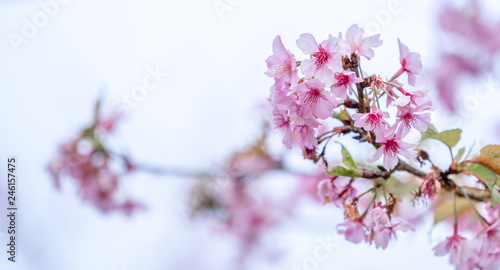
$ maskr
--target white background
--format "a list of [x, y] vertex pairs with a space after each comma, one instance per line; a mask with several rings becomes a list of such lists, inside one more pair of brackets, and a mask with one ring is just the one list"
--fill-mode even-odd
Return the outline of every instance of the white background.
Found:
[[[62, 192], [56, 191], [45, 167], [55, 154], [57, 146], [78, 132], [92, 118], [92, 107], [97, 97], [103, 97], [109, 109], [141, 82], [147, 72], [146, 67], [158, 66], [169, 74], [166, 80], [141, 103], [119, 129], [117, 143], [138, 160], [155, 164], [209, 169], [222, 166], [227, 157], [253, 140], [259, 133], [262, 116], [258, 108], [267, 97], [272, 80], [265, 75], [265, 59], [270, 55], [273, 38], [280, 34], [287, 48], [300, 57], [295, 41], [301, 33], [311, 33], [321, 41], [330, 33], [335, 36], [355, 22], [363, 27], [376, 21], [373, 14], [386, 10], [389, 1], [290, 1], [241, 0], [221, 18], [214, 8], [212, 0], [180, 1], [145, 0], [141, 1], [119, 1], [73, 0], [60, 5], [60, 9], [38, 33], [15, 51], [8, 37], [10, 33], [21, 34], [24, 17], [31, 19], [41, 8], [36, 1], [4, 1], [0, 3], [0, 161], [14, 154], [19, 160], [18, 263], [7, 262], [5, 251], [5, 223], [0, 230], [0, 269], [233, 269], [236, 244], [230, 237], [214, 233], [206, 223], [187, 221], [183, 208], [192, 180], [137, 174], [125, 180], [128, 194], [147, 205], [148, 210], [128, 218], [118, 214], [104, 215], [80, 199], [70, 181], [64, 182]], [[377, 250], [373, 247], [348, 243], [336, 234], [335, 226], [343, 219], [340, 211], [304, 200], [295, 215], [269, 233], [266, 247], [251, 260], [250, 269], [291, 269], [313, 253], [317, 237], [332, 236], [340, 248], [316, 269], [448, 269], [447, 257], [435, 257], [430, 249], [447, 235], [432, 233], [430, 221], [418, 228], [418, 232], [403, 234], [385, 250]], [[362, 66], [368, 71], [390, 76], [398, 69], [399, 54], [397, 44], [398, 37], [412, 50], [421, 53], [425, 69], [435, 64], [436, 49], [439, 44], [435, 16], [440, 4], [429, 1], [400, 0], [400, 9], [380, 30], [384, 44], [375, 50], [376, 58]], [[460, 118], [450, 116], [438, 110], [433, 121], [442, 129], [460, 126], [466, 131], [460, 145], [499, 143], [493, 116], [497, 91], [475, 111]], [[491, 14], [498, 14], [498, 8], [489, 3]], [[0, 180], [0, 191], [4, 194], [6, 184]], [[421, 86], [430, 85], [422, 78]], [[287, 181], [286, 176], [273, 181]], [[269, 257], [279, 257], [274, 263]]]

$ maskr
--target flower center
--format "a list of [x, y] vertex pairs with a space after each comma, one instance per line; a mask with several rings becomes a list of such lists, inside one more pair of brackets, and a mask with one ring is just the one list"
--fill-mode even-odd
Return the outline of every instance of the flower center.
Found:
[[316, 60], [315, 64], [317, 69], [323, 67], [328, 60], [330, 56], [328, 52], [321, 47], [321, 45], [319, 45], [319, 51], [312, 54], [313, 57], [317, 59]]
[[418, 116], [410, 113], [406, 113], [406, 114], [401, 117], [401, 118], [407, 126], [411, 127], [412, 126], [417, 122]]
[[346, 86], [348, 84], [349, 80], [349, 76], [346, 75], [342, 73], [336, 73], [334, 76], [337, 81], [337, 86]]
[[310, 88], [310, 92], [309, 90], [305, 95], [304, 100], [304, 104], [308, 105], [312, 103], [316, 104], [318, 103], [321, 96], [320, 89]]
[[380, 123], [380, 118], [378, 114], [374, 113], [369, 113], [368, 116], [366, 123], [372, 128], [377, 128]]
[[276, 73], [277, 74], [281, 75], [291, 70], [291, 68], [289, 63], [285, 61], [281, 62], [283, 63], [277, 63], [273, 65], [273, 68]]
[[398, 142], [394, 139], [389, 139], [385, 144], [385, 150], [387, 154], [391, 155], [395, 155], [397, 154], [400, 147], [399, 146]]

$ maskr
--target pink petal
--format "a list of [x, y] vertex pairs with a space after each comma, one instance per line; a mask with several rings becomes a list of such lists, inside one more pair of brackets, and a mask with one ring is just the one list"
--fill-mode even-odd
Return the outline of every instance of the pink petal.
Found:
[[298, 40], [296, 41], [297, 47], [303, 51], [303, 53], [308, 55], [313, 53], [317, 51], [319, 46], [312, 34], [306, 33], [301, 35], [300, 35]]

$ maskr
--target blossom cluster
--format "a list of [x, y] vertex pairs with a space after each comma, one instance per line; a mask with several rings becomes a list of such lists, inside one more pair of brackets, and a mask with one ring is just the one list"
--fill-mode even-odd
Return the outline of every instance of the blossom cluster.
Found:
[[[333, 110], [340, 107], [351, 108], [346, 104], [353, 104], [353, 99], [357, 99], [358, 112], [351, 115], [355, 127], [363, 128], [369, 135], [377, 149], [367, 161], [374, 162], [383, 157], [383, 163], [386, 170], [391, 170], [397, 165], [400, 155], [412, 159], [415, 153], [410, 150], [413, 145], [401, 140], [413, 129], [424, 132], [431, 122], [430, 113], [432, 106], [432, 101], [428, 94], [428, 90], [407, 90], [396, 79], [405, 72], [408, 77], [408, 83], [413, 87], [416, 83], [416, 76], [423, 70], [419, 54], [409, 50], [407, 46], [399, 41], [400, 61], [401, 66], [392, 79], [385, 81], [378, 75], [363, 77], [360, 65], [360, 56], [369, 60], [374, 57], [374, 48], [382, 44], [379, 35], [365, 37], [364, 30], [354, 24], [347, 31], [344, 39], [341, 34], [336, 38], [331, 35], [324, 41], [319, 44], [311, 34], [302, 34], [296, 42], [298, 48], [310, 58], [298, 62], [292, 53], [285, 48], [279, 36], [273, 41], [273, 55], [266, 60], [268, 68], [266, 74], [274, 78], [275, 83], [271, 88], [270, 101], [273, 107], [273, 120], [277, 129], [284, 130], [283, 142], [288, 148], [292, 147], [294, 136], [305, 152], [314, 151], [318, 144], [317, 132], [326, 119], [333, 118]], [[386, 106], [393, 106], [397, 108], [396, 119], [390, 124], [390, 114], [383, 108], [384, 103], [378, 100], [387, 95]]]
[[[296, 143], [302, 148], [305, 157], [320, 165], [322, 172], [312, 182], [317, 184], [317, 195], [323, 203], [331, 203], [344, 210], [345, 222], [338, 225], [338, 230], [347, 240], [355, 243], [366, 242], [385, 249], [391, 239], [396, 238], [396, 232], [414, 230], [396, 212], [397, 197], [387, 186], [385, 181], [398, 169], [419, 177], [421, 181], [418, 190], [414, 192], [414, 200], [434, 201], [429, 210], [436, 212], [434, 220], [438, 222], [454, 216], [454, 234], [434, 248], [436, 255], [450, 254], [450, 262], [460, 269], [498, 269], [500, 265], [500, 224], [499, 215], [500, 193], [496, 181], [500, 167], [500, 146], [492, 145], [484, 147], [479, 155], [473, 159], [463, 158], [465, 147], [454, 157], [452, 150], [460, 138], [460, 129], [437, 132], [434, 126], [430, 127], [433, 102], [427, 89], [417, 89], [417, 77], [423, 69], [420, 55], [412, 51], [398, 39], [400, 66], [390, 79], [384, 80], [380, 74], [365, 75], [361, 68], [361, 57], [370, 60], [375, 57], [374, 49], [382, 44], [379, 35], [365, 36], [364, 30], [353, 24], [347, 31], [344, 39], [341, 33], [336, 38], [331, 35], [319, 44], [311, 34], [302, 34], [296, 42], [297, 46], [307, 57], [300, 62], [284, 45], [278, 35], [273, 42], [273, 55], [266, 60], [268, 70], [264, 72], [275, 80], [268, 100], [272, 106], [273, 121], [275, 128], [284, 132], [283, 144], [289, 149]], [[330, 167], [324, 156], [325, 149], [333, 136], [351, 132], [359, 134], [354, 139], [372, 144], [376, 150], [366, 159], [371, 163], [377, 162], [383, 156], [383, 165], [377, 169], [359, 168], [343, 145], [342, 160], [345, 166]], [[426, 151], [413, 151], [414, 145], [403, 140], [414, 130], [422, 133], [422, 139], [433, 138], [446, 144], [452, 155], [452, 163], [447, 171], [443, 171], [434, 166]], [[458, 195], [476, 215], [479, 222], [468, 229], [478, 237], [469, 240], [458, 234], [458, 221], [463, 219], [456, 209]], [[474, 175], [480, 188], [461, 186], [449, 175]], [[427, 160], [432, 166], [432, 172], [423, 172], [409, 165], [400, 158], [401, 156], [413, 161], [418, 161], [423, 165]], [[326, 119], [338, 119], [343, 125], [328, 129]], [[368, 187], [354, 187], [362, 178], [373, 180]], [[481, 215], [477, 209], [487, 204], [486, 214]], [[453, 195], [452, 200], [440, 190], [449, 190]], [[445, 210], [448, 204], [454, 205], [454, 211]], [[404, 73], [407, 77], [407, 85], [400, 78]], [[441, 219], [442, 212], [452, 213]], [[322, 151], [317, 151], [320, 144], [324, 144]]]
[[450, 263], [455, 265], [459, 269], [496, 269], [500, 268], [500, 251], [499, 247], [500, 239], [500, 219], [499, 215], [500, 211], [500, 206], [491, 207], [491, 204], [487, 204], [485, 208], [485, 213], [483, 222], [484, 226], [474, 226], [467, 229], [476, 235], [476, 238], [468, 239], [459, 234], [456, 225], [453, 235], [449, 237], [434, 247], [435, 255], [442, 256], [449, 254], [449, 259]]
[[[70, 140], [59, 147], [58, 156], [50, 163], [48, 168], [55, 182], [57, 188], [60, 188], [60, 184], [61, 180], [64, 176], [68, 176], [76, 182], [77, 188], [83, 199], [91, 203], [101, 211], [105, 213], [113, 211], [119, 211], [129, 215], [136, 210], [144, 208], [141, 204], [129, 198], [125, 198], [121, 195], [119, 181], [121, 177], [134, 171], [136, 166], [127, 158], [123, 156], [116, 157], [105, 145], [104, 138], [115, 130], [120, 118], [116, 113], [108, 117], [101, 117], [97, 114], [99, 105], [96, 105], [96, 117], [94, 123], [80, 133], [77, 137]], [[121, 170], [116, 169], [115, 163], [118, 163]]]

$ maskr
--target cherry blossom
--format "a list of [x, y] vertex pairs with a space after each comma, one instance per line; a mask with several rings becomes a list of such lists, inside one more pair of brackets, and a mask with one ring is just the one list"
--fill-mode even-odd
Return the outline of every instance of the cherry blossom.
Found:
[[377, 132], [385, 130], [389, 123], [383, 118], [389, 118], [389, 113], [380, 110], [375, 107], [373, 107], [371, 112], [363, 114], [358, 113], [351, 116], [354, 121], [355, 121], [354, 126], [361, 128], [363, 128], [367, 131], [373, 131]]
[[[414, 86], [416, 83], [416, 76], [421, 72], [423, 67], [420, 58], [420, 54], [414, 52], [410, 52], [407, 46], [405, 45], [398, 39], [400, 54], [400, 60], [402, 67], [399, 74], [403, 72], [406, 72], [408, 76], [408, 81], [410, 85]], [[396, 77], [400, 75], [396, 75]]]
[[431, 114], [423, 107], [417, 107], [417, 108], [406, 106], [402, 107], [400, 106], [397, 113], [396, 117], [397, 117], [395, 125], [399, 125], [398, 130], [399, 136], [402, 138], [406, 136], [411, 130], [413, 128], [421, 132], [425, 132], [427, 129], [431, 121]]
[[434, 175], [429, 175], [431, 176], [426, 177], [420, 186], [420, 193], [427, 198], [432, 200], [440, 190], [441, 186], [439, 179], [435, 178]]
[[265, 73], [269, 76], [275, 78], [275, 86], [279, 91], [283, 87], [285, 83], [289, 83], [292, 86], [298, 82], [298, 71], [295, 60], [294, 55], [290, 53], [290, 51], [285, 48], [281, 40], [281, 36], [276, 36], [276, 37], [273, 43], [273, 55], [269, 57], [266, 61], [268, 69]]
[[387, 130], [383, 133], [378, 135], [384, 135], [382, 136], [377, 136], [376, 142], [381, 144], [374, 154], [368, 158], [368, 162], [374, 162], [378, 160], [383, 156], [383, 162], [384, 166], [387, 170], [391, 170], [397, 165], [399, 160], [397, 155], [401, 155], [409, 159], [415, 157], [415, 153], [409, 149], [413, 147], [413, 144], [401, 141], [401, 137], [398, 133], [394, 133], [393, 128]]
[[293, 148], [292, 147], [292, 125], [291, 125], [289, 116], [284, 112], [274, 108], [273, 113], [273, 122], [275, 126], [276, 129], [283, 130], [284, 132], [284, 137], [282, 141], [285, 146], [289, 149]]
[[351, 71], [344, 71], [342, 72], [337, 72], [334, 76], [334, 84], [331, 89], [332, 93], [337, 97], [343, 100], [347, 98], [347, 93], [352, 94], [353, 90], [352, 89], [352, 85], [363, 81], [363, 79], [357, 77], [355, 73]]
[[348, 28], [346, 35], [346, 39], [339, 41], [340, 46], [342, 55], [350, 55], [352, 52], [365, 57], [368, 59], [374, 58], [374, 52], [372, 48], [382, 46], [382, 40], [380, 40], [380, 34], [372, 35], [374, 36], [364, 37], [365, 31], [357, 25], [355, 24]]
[[356, 244], [361, 243], [364, 239], [365, 241], [365, 228], [363, 224], [361, 222], [357, 221], [351, 221], [349, 220], [337, 226], [337, 227], [339, 234], [343, 234], [344, 235], [346, 240]]
[[433, 248], [436, 256], [443, 256], [449, 253], [450, 255], [450, 262], [454, 264], [458, 264], [467, 261], [471, 255], [472, 251], [468, 245], [467, 239], [455, 233], [453, 236], [449, 237], [444, 241], [440, 243]]
[[304, 148], [312, 149], [316, 147], [317, 143], [317, 142], [314, 129], [309, 126], [305, 125], [296, 125], [298, 126], [294, 126], [293, 132], [298, 136], [298, 142], [301, 147]]
[[333, 84], [333, 77], [334, 73], [342, 71], [342, 67], [340, 57], [338, 54], [339, 49], [338, 40], [330, 35], [329, 38], [318, 45], [314, 37], [310, 34], [302, 34], [297, 41], [297, 47], [302, 50], [304, 54], [311, 55], [313, 59], [306, 59], [301, 62], [300, 66], [301, 70], [305, 75], [308, 78], [314, 77], [329, 86]]
[[303, 115], [306, 115], [310, 113], [316, 118], [321, 119], [326, 119], [332, 115], [333, 108], [338, 106], [339, 102], [330, 92], [325, 90], [325, 84], [317, 79], [312, 79], [298, 85], [296, 91], [299, 97], [299, 101], [302, 109], [304, 110]]
[[369, 210], [363, 222], [368, 229], [371, 229], [372, 233], [369, 235], [368, 242], [374, 242], [376, 247], [384, 249], [387, 247], [389, 241], [392, 237], [396, 238], [396, 232], [401, 231], [405, 232], [410, 230], [413, 231], [413, 228], [409, 225], [399, 221], [392, 223], [389, 216], [383, 208], [378, 206]]

